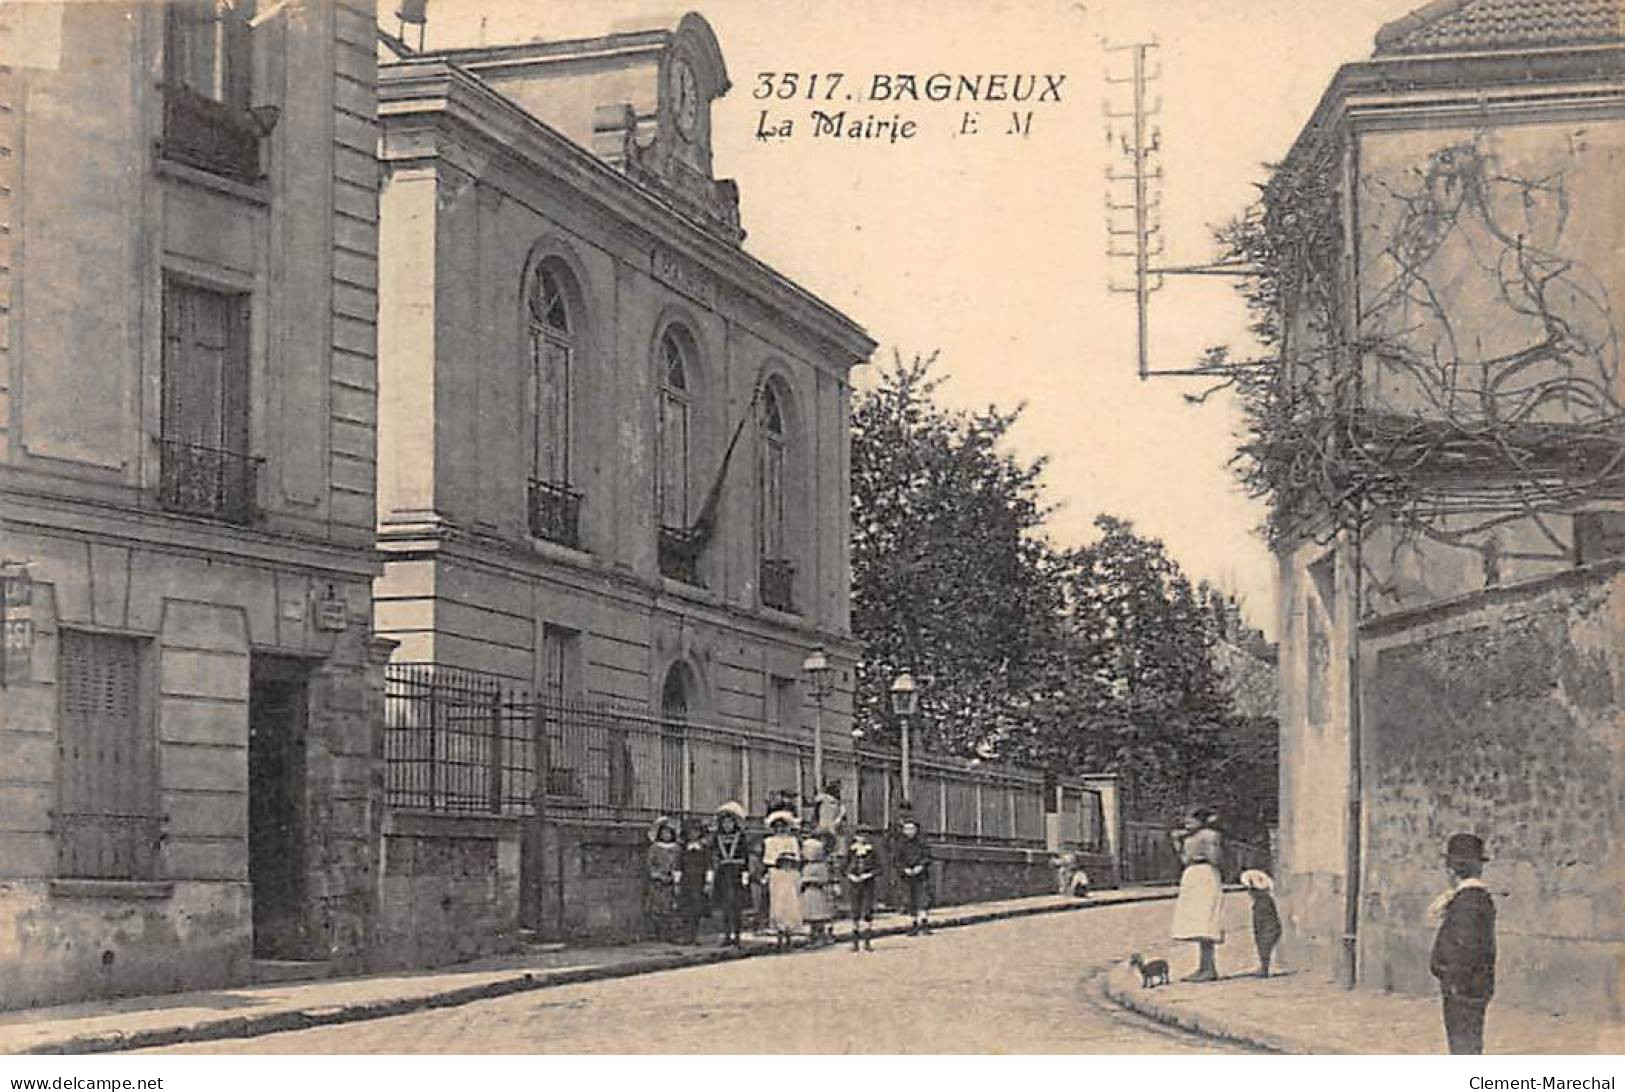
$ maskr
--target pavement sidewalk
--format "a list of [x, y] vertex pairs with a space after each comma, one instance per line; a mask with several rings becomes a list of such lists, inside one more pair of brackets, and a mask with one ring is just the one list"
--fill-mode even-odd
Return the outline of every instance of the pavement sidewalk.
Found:
[[[1279, 972], [1268, 979], [1238, 975], [1203, 984], [1181, 983], [1176, 976], [1187, 968], [1177, 965], [1175, 980], [1166, 987], [1143, 988], [1139, 974], [1125, 963], [1114, 965], [1105, 977], [1104, 992], [1116, 1003], [1160, 1022], [1212, 1037], [1288, 1054], [1446, 1054], [1439, 999], [1386, 993], [1371, 989], [1348, 990], [1331, 981], [1306, 972]], [[1489, 1006], [1484, 1046], [1489, 1054], [1616, 1054], [1625, 1052], [1625, 1026], [1600, 1024], [1496, 1001]]]
[[[140, 997], [0, 1013], [0, 1054], [70, 1054], [97, 1053], [250, 1036], [403, 1014], [552, 986], [613, 978], [763, 955], [774, 950], [769, 937], [747, 937], [741, 949], [645, 943], [616, 946], [571, 948], [492, 958], [433, 970]], [[1173, 898], [1177, 892], [1171, 887], [1131, 887], [1097, 892], [1086, 900], [1050, 895], [941, 908], [932, 913], [932, 928], [946, 928], [997, 920]], [[903, 914], [876, 914], [875, 937], [905, 933], [910, 922]], [[838, 936], [843, 943], [850, 937], [843, 923]]]

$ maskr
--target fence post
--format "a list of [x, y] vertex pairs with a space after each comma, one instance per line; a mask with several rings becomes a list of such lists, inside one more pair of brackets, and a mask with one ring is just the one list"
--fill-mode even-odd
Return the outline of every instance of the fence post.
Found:
[[502, 721], [502, 689], [499, 683], [493, 685], [491, 693], [490, 722], [490, 743], [488, 751], [488, 810], [494, 814], [500, 814], [502, 807], [502, 748], [503, 744]]
[[422, 691], [428, 697], [429, 713], [429, 808], [436, 811], [441, 807], [442, 768], [439, 760], [441, 717], [439, 690], [432, 670], [422, 669], [414, 672], [418, 679]]

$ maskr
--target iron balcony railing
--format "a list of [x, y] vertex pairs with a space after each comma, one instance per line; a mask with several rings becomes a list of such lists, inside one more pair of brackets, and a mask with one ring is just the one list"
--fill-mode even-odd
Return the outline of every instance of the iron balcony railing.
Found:
[[787, 612], [794, 611], [793, 590], [795, 567], [792, 561], [784, 559], [763, 559], [760, 564], [760, 593], [762, 603], [768, 607]]
[[685, 529], [662, 526], [659, 531], [658, 548], [659, 569], [662, 575], [670, 579], [696, 586], [704, 586], [699, 574], [698, 562], [702, 547], [700, 538]]
[[246, 183], [256, 183], [260, 177], [260, 129], [247, 111], [210, 99], [182, 86], [168, 85], [163, 88], [164, 118], [161, 153], [165, 158]]
[[57, 812], [54, 816], [58, 861], [58, 875], [65, 879], [150, 880], [157, 876], [163, 821], [160, 816], [144, 814]]
[[260, 459], [243, 454], [173, 439], [160, 440], [161, 456], [159, 502], [168, 511], [238, 523], [249, 523], [257, 518], [257, 481]]
[[538, 538], [575, 548], [580, 546], [579, 529], [582, 494], [563, 484], [532, 479], [529, 484], [529, 523], [531, 534]]

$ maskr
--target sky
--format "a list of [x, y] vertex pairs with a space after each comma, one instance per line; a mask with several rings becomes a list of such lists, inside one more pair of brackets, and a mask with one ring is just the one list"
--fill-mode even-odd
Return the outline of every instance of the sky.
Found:
[[[601, 34], [611, 30], [674, 25], [685, 10], [700, 10], [717, 34], [733, 86], [712, 111], [715, 175], [738, 180], [747, 249], [861, 323], [880, 344], [875, 361], [939, 350], [940, 401], [957, 408], [1027, 405], [1010, 444], [1024, 458], [1046, 457], [1051, 538], [1062, 547], [1090, 541], [1096, 513], [1112, 513], [1162, 541], [1188, 574], [1238, 594], [1253, 623], [1275, 632], [1274, 560], [1256, 532], [1264, 508], [1241, 491], [1229, 466], [1240, 418], [1227, 395], [1193, 407], [1184, 397], [1204, 389], [1197, 379], [1137, 378], [1133, 297], [1108, 291], [1126, 269], [1106, 256], [1107, 82], [1128, 58], [1103, 46], [1154, 40], [1165, 264], [1212, 260], [1211, 228], [1247, 206], [1265, 164], [1282, 158], [1340, 64], [1368, 57], [1376, 29], [1418, 6], [1418, 0], [697, 0], [687, 5], [648, 0], [430, 0], [428, 48]], [[1150, 301], [1150, 367], [1185, 368], [1209, 344], [1247, 346], [1243, 305], [1225, 278], [1172, 277]], [[1031, 74], [1042, 91], [1059, 75], [1058, 100], [1030, 101], [1031, 124], [1012, 134], [1011, 103], [874, 101], [875, 76], [969, 75]], [[841, 139], [813, 134], [813, 109], [915, 123], [908, 139]], [[754, 98], [762, 73], [798, 72], [797, 99]], [[807, 77], [837, 72], [836, 99], [806, 101]], [[794, 131], [787, 139], [759, 139], [788, 118]], [[860, 389], [877, 369], [853, 375]]]

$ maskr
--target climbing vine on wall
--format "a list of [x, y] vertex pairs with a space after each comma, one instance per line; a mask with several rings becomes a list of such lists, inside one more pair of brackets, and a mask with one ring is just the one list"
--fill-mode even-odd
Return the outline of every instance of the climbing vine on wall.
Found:
[[[1274, 168], [1257, 204], [1217, 233], [1226, 257], [1251, 268], [1241, 287], [1269, 360], [1236, 366], [1224, 347], [1210, 349], [1203, 363], [1239, 394], [1246, 424], [1235, 462], [1244, 484], [1271, 507], [1266, 531], [1275, 543], [1311, 536], [1322, 539], [1381, 520], [1406, 535], [1493, 551], [1495, 527], [1521, 519], [1543, 530], [1554, 556], [1571, 552], [1550, 517], [1625, 494], [1625, 416], [1620, 401], [1620, 338], [1605, 282], [1573, 255], [1574, 208], [1563, 170], [1529, 178], [1504, 167], [1482, 134], [1442, 146], [1403, 172], [1367, 173], [1359, 183], [1360, 240], [1346, 235], [1342, 155], [1330, 140], [1300, 165]], [[1352, 252], [1362, 253], [1355, 306]]]

